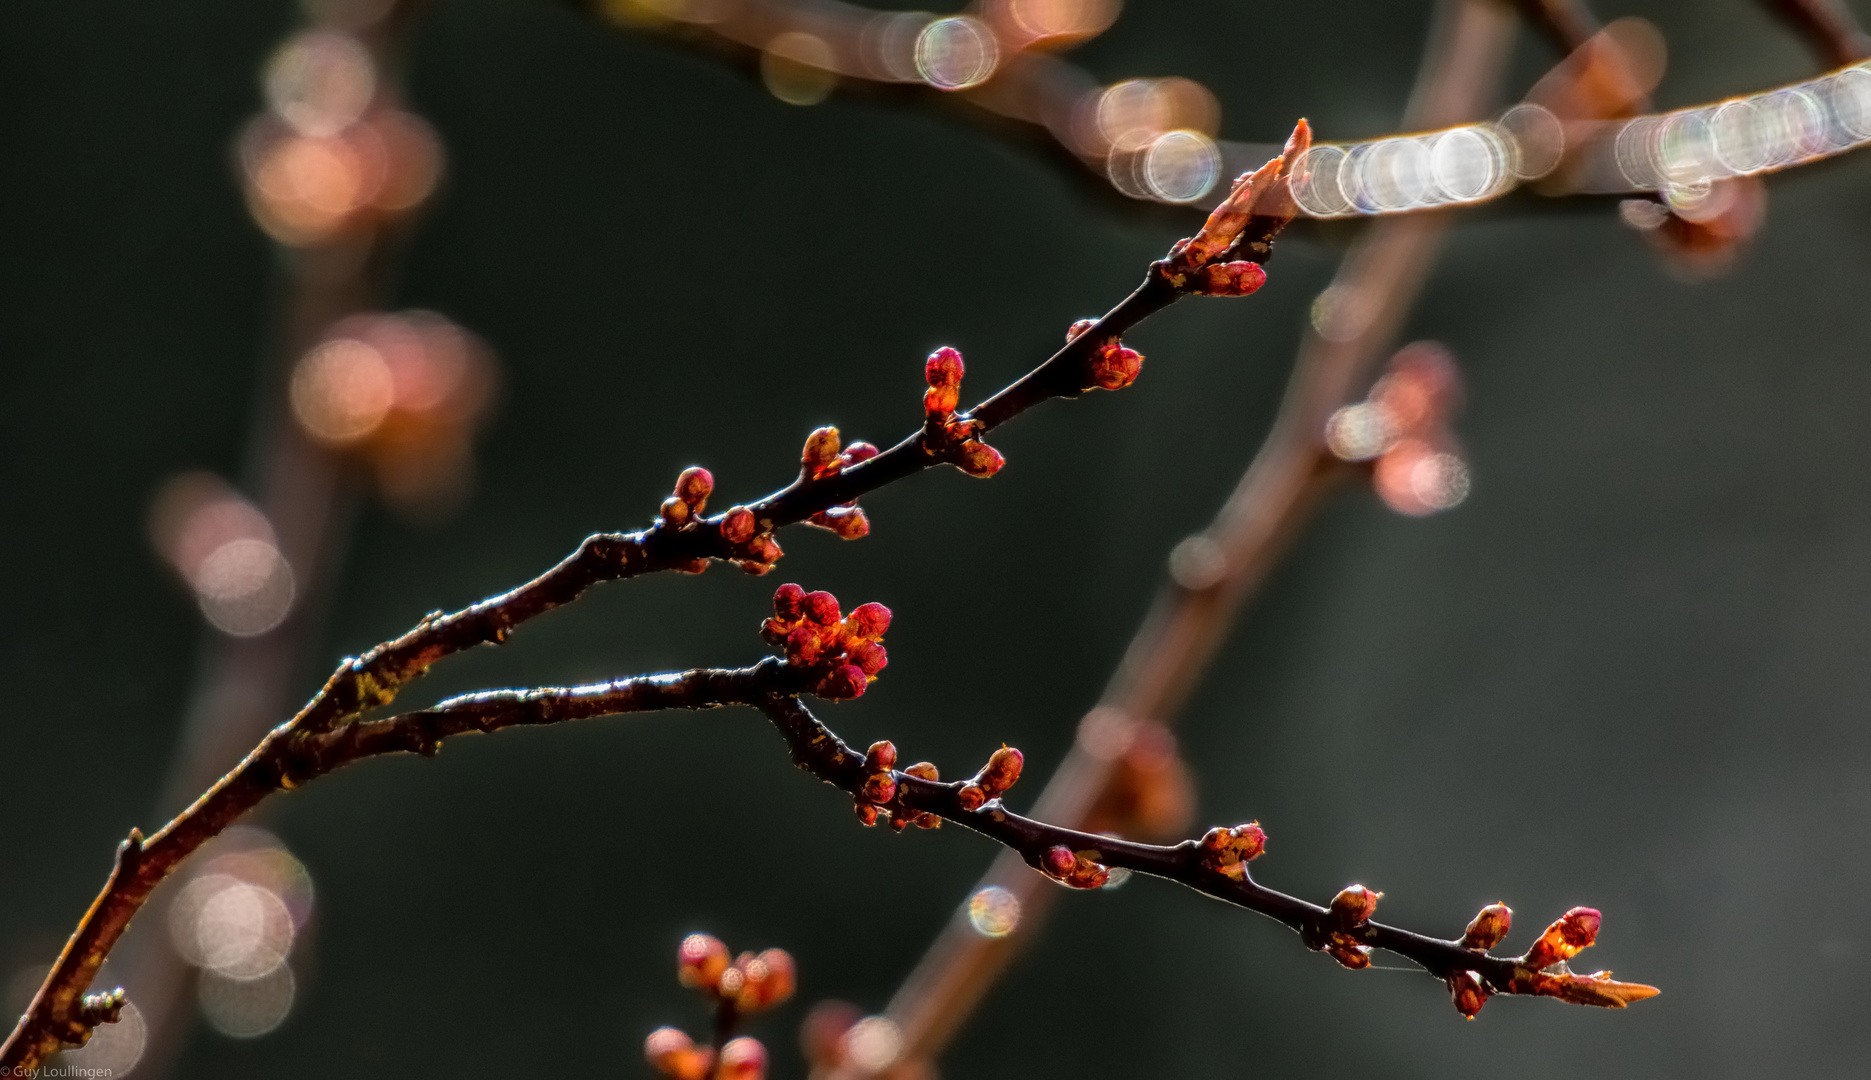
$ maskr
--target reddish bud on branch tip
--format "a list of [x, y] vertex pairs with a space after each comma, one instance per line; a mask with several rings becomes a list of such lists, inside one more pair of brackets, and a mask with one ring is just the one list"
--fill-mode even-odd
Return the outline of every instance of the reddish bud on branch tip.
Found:
[[1497, 902], [1483, 908], [1467, 926], [1462, 942], [1465, 947], [1485, 951], [1493, 948], [1505, 939], [1511, 928], [1512, 911], [1506, 904]]
[[826, 426], [814, 430], [808, 437], [802, 451], [802, 464], [807, 476], [815, 478], [823, 474], [838, 458], [840, 447], [840, 435], [835, 427]]
[[1200, 295], [1217, 296], [1246, 296], [1255, 292], [1265, 284], [1266, 273], [1260, 264], [1249, 261], [1235, 261], [1223, 264], [1212, 264], [1204, 268], [1194, 277], [1191, 291]]
[[1078, 319], [1072, 323], [1066, 334], [1066, 341], [1069, 343], [1096, 325], [1097, 319]]
[[784, 643], [784, 649], [788, 663], [809, 667], [817, 662], [822, 648], [818, 635], [811, 627], [802, 625], [794, 628], [788, 633]]
[[881, 452], [876, 446], [864, 441], [857, 441], [845, 448], [842, 457], [848, 465], [855, 465], [876, 457]]
[[893, 776], [887, 772], [874, 772], [865, 778], [859, 797], [866, 802], [876, 805], [888, 804], [896, 795], [896, 783]]
[[945, 346], [938, 349], [929, 356], [925, 365], [925, 380], [931, 388], [944, 389], [958, 389], [965, 369], [961, 354], [954, 348]]
[[782, 557], [783, 552], [780, 546], [770, 533], [763, 533], [756, 536], [746, 544], [751, 561], [742, 562], [742, 567], [755, 574], [763, 574]]
[[872, 770], [890, 770], [894, 768], [898, 759], [897, 751], [893, 743], [887, 740], [874, 742], [868, 749], [865, 760], [865, 768]]
[[679, 527], [688, 523], [692, 515], [692, 510], [688, 503], [676, 496], [671, 496], [663, 501], [659, 509], [660, 518], [671, 527]]
[[1353, 884], [1340, 891], [1328, 905], [1333, 916], [1344, 929], [1354, 928], [1368, 921], [1375, 912], [1378, 900], [1383, 894], [1368, 889], [1360, 884]]
[[752, 1037], [742, 1036], [729, 1041], [721, 1050], [719, 1066], [715, 1073], [716, 1080], [764, 1080], [767, 1064], [767, 1054], [762, 1043]]
[[1045, 852], [1043, 859], [1047, 871], [1056, 877], [1066, 877], [1076, 869], [1077, 858], [1071, 849], [1063, 845], [1055, 845]]
[[802, 615], [805, 592], [801, 586], [795, 583], [787, 583], [780, 586], [774, 594], [774, 606], [776, 617], [787, 620], [796, 620]]
[[720, 530], [723, 539], [730, 544], [739, 545], [751, 540], [757, 531], [755, 516], [749, 508], [742, 506], [735, 506], [728, 511], [721, 521]]
[[802, 611], [806, 619], [821, 626], [830, 626], [838, 623], [841, 618], [838, 602], [834, 595], [826, 591], [821, 590], [805, 594], [802, 603]]
[[888, 629], [892, 618], [892, 612], [884, 604], [869, 601], [853, 610], [847, 620], [847, 628], [853, 636], [872, 641], [880, 639]]
[[724, 943], [712, 935], [698, 933], [687, 936], [678, 947], [678, 978], [681, 985], [692, 988], [713, 989], [729, 965], [729, 952]]
[[688, 504], [691, 510], [697, 514], [701, 513], [714, 488], [714, 481], [712, 475], [707, 469], [699, 467], [691, 467], [680, 473], [675, 490], [675, 496]]
[[[1296, 164], [1310, 147], [1311, 135], [1308, 123], [1302, 118], [1296, 126], [1282, 153], [1253, 172], [1237, 179], [1229, 197], [1213, 211], [1198, 233], [1183, 244], [1172, 260], [1187, 269], [1205, 266], [1226, 251], [1240, 235], [1260, 200], [1268, 195], [1284, 177], [1289, 166]], [[1283, 213], [1290, 209], [1281, 207]]]
[[1256, 821], [1236, 826], [1230, 831], [1234, 849], [1242, 862], [1251, 861], [1264, 853], [1267, 840], [1266, 834]]
[[695, 1047], [688, 1035], [672, 1026], [654, 1030], [645, 1040], [644, 1051], [646, 1059], [659, 1073], [675, 1080], [704, 1080], [713, 1064], [714, 1053], [711, 1049]]
[[719, 1067], [715, 1075], [718, 1080], [763, 1080], [766, 1074], [767, 1054], [762, 1043], [752, 1037], [742, 1036], [729, 1041], [721, 1050]]
[[790, 954], [783, 949], [766, 949], [759, 954], [745, 953], [737, 959], [735, 966], [742, 974], [743, 978], [735, 1000], [736, 1007], [743, 1012], [756, 1012], [776, 1005], [791, 997], [795, 987], [795, 966]]

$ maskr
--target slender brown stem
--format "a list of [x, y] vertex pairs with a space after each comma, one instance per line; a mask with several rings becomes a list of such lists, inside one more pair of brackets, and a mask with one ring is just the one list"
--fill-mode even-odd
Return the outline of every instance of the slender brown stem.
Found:
[[1827, 67], [1840, 67], [1871, 56], [1871, 38], [1841, 0], [1762, 0], [1768, 8], [1794, 28]]

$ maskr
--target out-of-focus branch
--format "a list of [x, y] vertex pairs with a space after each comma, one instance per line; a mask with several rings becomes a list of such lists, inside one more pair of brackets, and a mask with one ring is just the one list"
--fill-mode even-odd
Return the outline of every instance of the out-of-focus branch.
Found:
[[[1319, 326], [1308, 333], [1271, 433], [1211, 525], [1178, 547], [1170, 578], [1162, 587], [1096, 707], [1080, 725], [1080, 738], [1038, 799], [1034, 811], [1043, 818], [1081, 827], [1131, 829], [1136, 822], [1092, 820], [1121, 780], [1123, 750], [1141, 734], [1174, 721], [1229, 628], [1336, 473], [1322, 449], [1325, 420], [1352, 396], [1398, 328], [1426, 278], [1448, 218], [1438, 213], [1380, 220], [1359, 238], [1321, 302]], [[976, 931], [963, 905], [889, 1003], [887, 1014], [899, 1027], [906, 1061], [935, 1058], [1022, 944], [1036, 933], [1057, 893], [1025, 872], [1018, 857], [1003, 853], [976, 887], [1006, 889], [1019, 904], [1020, 921], [1010, 934], [991, 938]], [[1449, 0], [1443, 6], [1406, 121], [1415, 126], [1439, 126], [1466, 120], [1488, 108], [1513, 30], [1495, 3]]]
[[[869, 530], [854, 502], [862, 494], [945, 461], [977, 477], [994, 474], [1002, 459], [981, 437], [1039, 402], [1097, 388], [1120, 389], [1138, 376], [1143, 357], [1119, 343], [1122, 332], [1186, 294], [1245, 296], [1261, 286], [1272, 237], [1291, 216], [1284, 167], [1307, 149], [1308, 128], [1302, 119], [1284, 153], [1238, 182], [1200, 230], [1151, 266], [1143, 285], [1103, 318], [1073, 325], [1067, 345], [1039, 367], [967, 412], [957, 412], [963, 364], [953, 349], [940, 350], [927, 362], [923, 427], [887, 452], [859, 442], [842, 451], [836, 429], [820, 428], [805, 442], [798, 479], [755, 504], [703, 517], [714, 481], [704, 468], [685, 470], [654, 525], [637, 533], [593, 535], [557, 567], [516, 589], [451, 614], [433, 613], [405, 635], [344, 662], [299, 714], [269, 733], [242, 763], [146, 843], [134, 829], [120, 851], [117, 868], [65, 947], [26, 1014], [0, 1051], [0, 1067], [29, 1068], [63, 1044], [82, 1044], [90, 1031], [78, 998], [157, 884], [201, 845], [270, 794], [318, 773], [323, 762], [351, 760], [326, 753], [324, 739], [369, 739], [377, 728], [353, 722], [365, 711], [387, 704], [402, 687], [440, 659], [478, 644], [502, 642], [523, 622], [576, 599], [594, 584], [658, 570], [704, 571], [710, 559], [729, 559], [762, 574], [781, 556], [772, 531], [807, 519], [852, 538]], [[834, 697], [862, 693], [864, 671], [852, 667], [836, 675]]]
[[1840, 67], [1871, 56], [1871, 38], [1841, 0], [1762, 0], [1768, 8], [1797, 30], [1817, 56], [1829, 67]]

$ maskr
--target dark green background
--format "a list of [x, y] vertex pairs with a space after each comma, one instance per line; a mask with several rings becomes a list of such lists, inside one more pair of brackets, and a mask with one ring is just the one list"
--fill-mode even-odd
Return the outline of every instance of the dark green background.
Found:
[[[1505, 898], [1521, 915], [1513, 946], [1572, 903], [1604, 908], [1602, 943], [1579, 961], [1665, 988], [1626, 1014], [1504, 999], [1465, 1025], [1428, 978], [1337, 969], [1274, 924], [1153, 880], [1071, 899], [943, 1063], [947, 1075], [1735, 1077], [1848, 1075], [1871, 1053], [1865, 983], [1871, 612], [1870, 158], [1773, 179], [1766, 234], [1720, 282], [1675, 281], [1607, 204], [1511, 203], [1462, 220], [1407, 332], [1449, 342], [1471, 382], [1459, 430], [1474, 461], [1475, 493], [1456, 513], [1408, 521], [1359, 491], [1335, 497], [1226, 646], [1185, 720], [1205, 821], [1262, 820], [1273, 838], [1260, 878], [1316, 900], [1354, 879], [1385, 890], [1389, 921], [1453, 934], [1481, 903]], [[408, 95], [448, 145], [449, 178], [409, 248], [393, 304], [441, 309], [495, 345], [507, 386], [472, 504], [445, 525], [416, 528], [366, 508], [302, 694], [341, 656], [543, 569], [589, 532], [642, 523], [682, 465], [707, 463], [730, 500], [783, 483], [805, 431], [835, 421], [851, 436], [892, 441], [916, 422], [920, 357], [944, 342], [966, 352], [974, 389], [1005, 381], [1051, 350], [1067, 323], [1115, 301], [1187, 223], [1093, 198], [1051, 160], [940, 116], [842, 96], [809, 110], [780, 104], [737, 70], [526, 0], [440, 2], [413, 39]], [[0, 964], [47, 960], [101, 882], [118, 838], [177, 809], [154, 805], [204, 631], [189, 599], [147, 548], [142, 515], [159, 480], [190, 466], [237, 474], [278, 279], [273, 251], [247, 220], [228, 163], [229, 136], [258, 105], [256, 67], [298, 18], [284, 1], [13, 0], [0, 15], [0, 557]], [[315, 874], [320, 920], [296, 1012], [278, 1034], [245, 1044], [197, 1030], [177, 1073], [189, 1077], [644, 1075], [639, 1040], [657, 1023], [703, 1024], [669, 964], [680, 934], [707, 927], [738, 947], [785, 945], [800, 959], [802, 996], [761, 1024], [783, 1077], [801, 1072], [791, 1033], [807, 1002], [833, 995], [878, 1008], [992, 853], [963, 830], [899, 837], [855, 827], [845, 801], [794, 772], [764, 720], [741, 711], [617, 719], [452, 743], [440, 759], [371, 761], [279, 801], [271, 822]], [[867, 498], [876, 533], [859, 544], [790, 532], [776, 578], [666, 576], [609, 588], [437, 673], [410, 697], [757, 659], [756, 625], [779, 579], [893, 606], [892, 667], [869, 696], [828, 716], [853, 741], [883, 737], [959, 772], [1004, 740], [1024, 748], [1038, 787], [1137, 621], [1173, 543], [1208, 517], [1261, 438], [1306, 315], [1345, 238], [1315, 231], [1287, 244], [1252, 302], [1188, 302], [1133, 335], [1151, 363], [1135, 389], [1046, 407], [995, 438], [1012, 464], [990, 484], [936, 471]], [[1230, 139], [1272, 142], [1302, 113], [1329, 139], [1375, 134], [1398, 124], [1430, 4], [1134, 0], [1116, 30], [1078, 55], [1099, 78], [1188, 74], [1216, 89]], [[1814, 63], [1750, 2], [1710, 0], [1601, 8], [1655, 18], [1673, 47], [1663, 107], [1804, 77]], [[1551, 61], [1523, 32], [1510, 96]]]

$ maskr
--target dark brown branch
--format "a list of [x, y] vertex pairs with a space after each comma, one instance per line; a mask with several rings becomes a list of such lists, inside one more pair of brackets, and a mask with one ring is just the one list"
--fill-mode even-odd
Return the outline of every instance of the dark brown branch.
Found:
[[1871, 36], [1867, 34], [1841, 0], [1761, 0], [1768, 8], [1796, 30], [1826, 67], [1841, 67], [1871, 55]]
[[[924, 428], [887, 451], [830, 474], [803, 469], [794, 483], [738, 512], [755, 523], [755, 536], [730, 542], [723, 525], [736, 511], [675, 523], [668, 516], [639, 532], [593, 535], [556, 567], [521, 587], [450, 614], [432, 613], [405, 635], [344, 662], [296, 717], [276, 728], [235, 768], [146, 843], [134, 831], [106, 887], [81, 921], [29, 1009], [0, 1050], [0, 1067], [30, 1068], [64, 1044], [82, 1044], [90, 1033], [77, 1000], [155, 886], [198, 847], [276, 790], [292, 787], [361, 755], [399, 751], [429, 752], [460, 723], [473, 723], [472, 730], [619, 711], [617, 705], [638, 702], [645, 708], [676, 707], [695, 691], [685, 682], [637, 681], [581, 690], [571, 700], [559, 693], [459, 702], [423, 721], [350, 723], [366, 711], [389, 703], [401, 688], [441, 659], [475, 645], [504, 642], [515, 626], [575, 599], [594, 584], [669, 568], [694, 572], [714, 558], [748, 562], [752, 544], [766, 539], [769, 553], [751, 568], [762, 573], [779, 554], [768, 534], [946, 460], [949, 447], [931, 442], [936, 432], [966, 429], [981, 436], [1048, 398], [1076, 395], [1097, 385], [1095, 354], [1102, 355], [1125, 331], [1189, 292], [1217, 292], [1223, 285], [1201, 274], [1231, 269], [1224, 259], [1264, 260], [1272, 235], [1291, 216], [1251, 217], [1261, 194], [1284, 193], [1284, 156], [1255, 173], [1262, 186], [1240, 182], [1193, 240], [1181, 241], [1130, 296], [1079, 332], [1046, 362], [969, 413], [930, 415]], [[1306, 128], [1302, 120], [1287, 153], [1304, 153]]]

